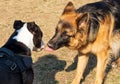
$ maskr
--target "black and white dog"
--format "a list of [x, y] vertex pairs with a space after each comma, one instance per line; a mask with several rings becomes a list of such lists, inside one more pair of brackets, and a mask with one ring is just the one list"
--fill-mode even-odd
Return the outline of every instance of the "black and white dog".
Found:
[[42, 32], [39, 27], [39, 26], [34, 23], [36, 22], [23, 22], [20, 20], [16, 20], [13, 25], [15, 30], [13, 34], [11, 35], [9, 39], [5, 44], [5, 45], [0, 48], [0, 84], [32, 84], [34, 76], [32, 66], [32, 64], [31, 51], [34, 50], [38, 51], [44, 47], [44, 45], [42, 39]]

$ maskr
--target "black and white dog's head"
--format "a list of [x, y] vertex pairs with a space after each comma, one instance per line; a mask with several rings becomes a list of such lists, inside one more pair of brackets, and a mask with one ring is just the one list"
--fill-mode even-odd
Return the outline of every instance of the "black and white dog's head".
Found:
[[44, 44], [42, 40], [42, 36], [43, 36], [42, 32], [37, 24], [34, 23], [36, 22], [23, 22], [20, 20], [15, 20], [13, 27], [14, 27], [15, 31], [13, 35], [12, 34], [11, 39], [13, 39], [17, 41], [18, 42], [20, 42], [27, 46], [32, 52], [33, 48], [34, 50], [38, 51], [42, 49], [43, 47], [44, 49]]
[[14, 23], [14, 29], [16, 30], [17, 34], [17, 35], [12, 38], [15, 39], [20, 42], [24, 44], [29, 48], [31, 49], [29, 50], [34, 50], [32, 49], [38, 50], [44, 47], [43, 41], [42, 40], [42, 36], [43, 36], [42, 32], [39, 27], [39, 26], [34, 23], [36, 22], [28, 22], [26, 23], [19, 20], [16, 20]]

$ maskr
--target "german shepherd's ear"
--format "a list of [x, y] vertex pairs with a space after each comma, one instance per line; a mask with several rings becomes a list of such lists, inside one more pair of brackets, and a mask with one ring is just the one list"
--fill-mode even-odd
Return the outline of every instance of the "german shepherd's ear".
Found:
[[75, 9], [73, 3], [72, 2], [68, 2], [68, 3], [65, 8], [63, 14], [66, 14], [75, 13]]
[[91, 22], [90, 18], [90, 14], [88, 13], [82, 13], [81, 15], [80, 13], [77, 19], [77, 23], [78, 31], [84, 34], [87, 34], [87, 37], [88, 41], [93, 42], [96, 38], [98, 31], [98, 22], [97, 22], [93, 20]]
[[77, 18], [76, 20], [77, 26], [78, 29], [84, 28], [82, 29], [86, 30], [89, 22], [89, 13], [80, 13]]
[[83, 42], [83, 44], [85, 44], [87, 39], [88, 34], [88, 30], [89, 26], [88, 28], [89, 20], [89, 13], [82, 13], [78, 14], [78, 15], [76, 19], [77, 29], [77, 35], [79, 36], [79, 40], [80, 38]]
[[15, 20], [13, 26], [13, 28], [17, 30], [18, 29], [20, 29], [23, 25], [25, 23], [20, 20]]

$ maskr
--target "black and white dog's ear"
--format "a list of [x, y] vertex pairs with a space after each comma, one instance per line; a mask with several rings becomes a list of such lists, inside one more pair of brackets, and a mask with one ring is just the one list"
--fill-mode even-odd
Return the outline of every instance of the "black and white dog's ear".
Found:
[[22, 27], [23, 27], [24, 22], [23, 22], [20, 20], [15, 20], [13, 26], [14, 30], [15, 28], [16, 30], [21, 28]]

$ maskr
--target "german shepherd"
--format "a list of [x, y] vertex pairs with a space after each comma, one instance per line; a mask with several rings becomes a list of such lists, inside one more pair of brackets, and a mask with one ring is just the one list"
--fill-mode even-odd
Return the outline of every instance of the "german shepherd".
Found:
[[73, 84], [79, 84], [82, 78], [83, 78], [83, 74], [85, 70], [86, 66], [88, 62], [89, 56], [90, 54], [94, 54], [97, 58], [97, 69], [95, 83], [93, 84], [102, 84], [106, 74], [106, 67], [111, 64], [112, 61], [118, 59], [119, 59], [120, 55], [120, 21], [119, 23], [120, 17], [120, 0], [103, 0], [101, 1], [87, 4], [77, 9], [75, 9], [73, 3], [71, 2], [68, 3], [63, 12], [58, 23], [55, 34], [50, 40], [47, 45], [46, 50], [47, 50], [51, 51], [56, 50], [64, 46], [74, 50], [78, 50], [78, 59], [77, 70], [76, 75], [72, 83]]

